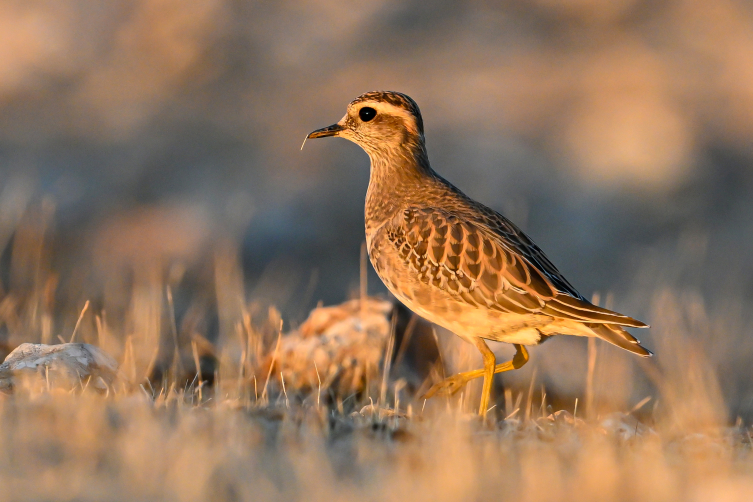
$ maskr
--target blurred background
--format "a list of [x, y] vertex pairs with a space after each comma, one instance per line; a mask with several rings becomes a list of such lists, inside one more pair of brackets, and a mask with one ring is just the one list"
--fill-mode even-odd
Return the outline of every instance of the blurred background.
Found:
[[[586, 297], [599, 292], [601, 303], [655, 325], [640, 338], [677, 367], [688, 362], [680, 348], [693, 346], [716, 376], [731, 416], [753, 414], [751, 307], [753, 287], [753, 4], [742, 0], [615, 0], [432, 2], [413, 0], [336, 1], [142, 0], [121, 1], [2, 0], [0, 12], [0, 285], [18, 301], [32, 294], [49, 315], [19, 335], [7, 301], [0, 305], [2, 336], [49, 340], [71, 330], [86, 299], [117, 322], [119, 312], [135, 311], [133, 290], [144, 284], [173, 284], [178, 318], [211, 339], [224, 329], [218, 278], [249, 302], [279, 308], [286, 323], [299, 324], [315, 304], [341, 302], [358, 292], [364, 197], [369, 177], [369, 158], [356, 146], [341, 140], [300, 142], [309, 131], [339, 121], [348, 102], [364, 91], [386, 89], [408, 93], [422, 109], [430, 158], [435, 169], [469, 195], [502, 212], [524, 229]], [[584, 379], [585, 341], [555, 339], [533, 352], [554, 386]], [[387, 292], [370, 270], [368, 289], [371, 294]], [[197, 298], [204, 298], [206, 316], [190, 314]], [[670, 348], [658, 334], [677, 333]], [[627, 366], [623, 353], [603, 349]]]

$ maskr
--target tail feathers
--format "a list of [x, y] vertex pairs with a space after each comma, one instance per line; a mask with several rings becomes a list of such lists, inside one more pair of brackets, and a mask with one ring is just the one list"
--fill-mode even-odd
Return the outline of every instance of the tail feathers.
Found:
[[546, 309], [553, 309], [555, 317], [562, 317], [576, 319], [585, 322], [591, 321], [593, 323], [627, 326], [639, 328], [645, 328], [649, 327], [647, 324], [619, 313], [594, 305], [587, 301], [564, 294], [560, 294], [550, 301], [546, 302]]
[[644, 357], [649, 357], [653, 355], [651, 351], [641, 346], [639, 341], [629, 333], [620, 327], [612, 324], [606, 325], [602, 324], [588, 323], [587, 326], [600, 338], [608, 342], [621, 348]]

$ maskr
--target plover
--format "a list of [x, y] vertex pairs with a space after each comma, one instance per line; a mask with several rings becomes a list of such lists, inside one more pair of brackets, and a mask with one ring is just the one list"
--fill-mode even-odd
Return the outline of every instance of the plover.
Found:
[[[371, 263], [389, 290], [413, 312], [449, 330], [477, 347], [483, 358], [483, 369], [458, 374], [434, 385], [424, 397], [456, 392], [472, 379], [484, 376], [479, 413], [485, 415], [488, 407], [494, 374], [519, 368], [529, 360], [525, 345], [536, 345], [556, 334], [597, 337], [645, 358], [653, 354], [622, 327], [647, 328], [643, 322], [592, 304], [572, 286], [531, 239], [504, 216], [467, 196], [431, 168], [425, 146], [423, 121], [417, 103], [407, 95], [397, 92], [377, 91], [363, 94], [349, 104], [345, 116], [336, 124], [311, 132], [306, 138], [341, 137], [358, 144], [370, 156], [371, 166], [365, 208], [366, 242]], [[517, 352], [511, 361], [499, 364], [484, 340], [513, 343]]]

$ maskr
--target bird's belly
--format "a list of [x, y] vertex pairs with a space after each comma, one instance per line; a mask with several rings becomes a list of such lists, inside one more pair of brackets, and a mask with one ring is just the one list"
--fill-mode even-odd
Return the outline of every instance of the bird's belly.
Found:
[[412, 269], [390, 249], [370, 249], [369, 254], [373, 265], [380, 278], [396, 298], [412, 311], [427, 320], [445, 328], [465, 339], [482, 338], [491, 340], [529, 345], [539, 343], [541, 337], [537, 328], [550, 323], [552, 319], [547, 316], [533, 314], [529, 315], [512, 314], [474, 306], [452, 296], [446, 291], [421, 281], [416, 270]]

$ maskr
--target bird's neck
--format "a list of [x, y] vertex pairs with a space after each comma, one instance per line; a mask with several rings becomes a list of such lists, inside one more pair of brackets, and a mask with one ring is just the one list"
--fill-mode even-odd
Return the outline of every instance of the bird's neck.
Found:
[[370, 178], [366, 201], [366, 220], [377, 220], [393, 216], [397, 210], [419, 196], [437, 176], [432, 169], [423, 143], [403, 145], [394, 148], [368, 152], [371, 161]]

